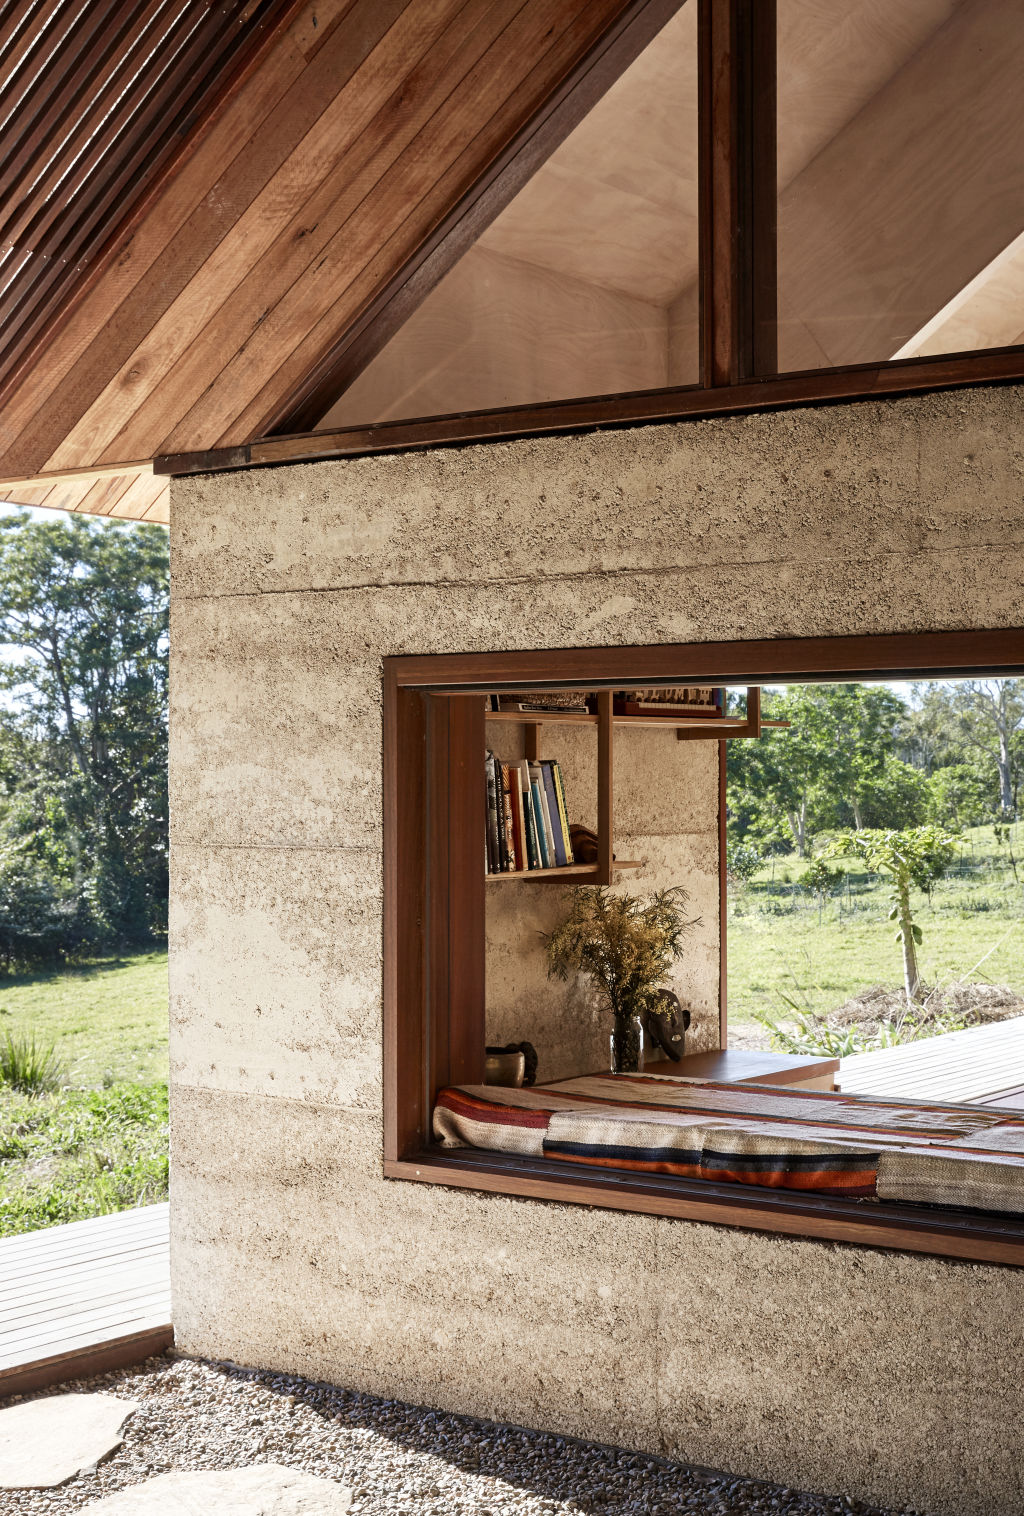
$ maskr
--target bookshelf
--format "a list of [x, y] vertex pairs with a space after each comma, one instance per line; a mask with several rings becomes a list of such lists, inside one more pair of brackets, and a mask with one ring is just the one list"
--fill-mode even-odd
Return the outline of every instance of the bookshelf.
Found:
[[745, 718], [719, 717], [710, 720], [694, 717], [614, 714], [612, 690], [598, 692], [596, 712], [486, 711], [485, 722], [522, 727], [525, 735], [525, 754], [527, 762], [538, 762], [542, 726], [588, 726], [597, 728], [598, 840], [598, 862], [529, 869], [486, 872], [485, 877], [488, 883], [511, 881], [560, 884], [583, 883], [610, 885], [618, 872], [640, 868], [641, 861], [614, 858], [613, 793], [614, 731], [626, 727], [659, 728], [681, 740], [727, 741], [759, 738], [763, 729], [788, 727], [788, 722], [762, 719], [759, 687], [748, 687]]
[[[743, 719], [724, 717], [709, 721], [694, 717], [685, 721], [678, 717], [662, 716], [612, 715], [612, 727], [637, 727], [674, 731], [678, 740], [721, 740], [755, 738], [766, 728], [786, 728], [791, 723], [760, 717], [760, 688], [754, 687], [747, 690], [747, 714]], [[539, 726], [548, 725], [597, 725], [600, 717], [596, 714], [571, 712], [557, 713], [538, 712], [488, 711], [485, 718], [489, 722]]]

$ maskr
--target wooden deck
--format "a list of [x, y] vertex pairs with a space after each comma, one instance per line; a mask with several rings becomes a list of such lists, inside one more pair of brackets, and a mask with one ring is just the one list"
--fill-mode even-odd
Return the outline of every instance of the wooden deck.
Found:
[[939, 1102], [963, 1102], [1024, 1108], [1024, 1016], [929, 1038], [897, 1047], [842, 1059], [838, 1081], [844, 1093], [882, 1097], [902, 1097]]
[[169, 1274], [168, 1207], [164, 1203], [0, 1240], [0, 1397], [32, 1390], [68, 1378], [104, 1372], [160, 1352], [172, 1343]]

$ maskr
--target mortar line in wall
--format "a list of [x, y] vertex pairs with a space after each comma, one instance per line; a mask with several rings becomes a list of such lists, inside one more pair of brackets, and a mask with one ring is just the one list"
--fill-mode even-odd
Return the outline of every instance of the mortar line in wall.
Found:
[[[190, 1091], [197, 1094], [221, 1096], [236, 1100], [263, 1099], [292, 1104], [302, 1109], [311, 1109], [339, 1111], [351, 1115], [372, 1118], [373, 1113], [370, 1108], [354, 1107], [323, 1099], [312, 1100], [260, 1090], [230, 1090], [171, 1079], [172, 1088], [177, 1091]], [[383, 1165], [383, 1138], [381, 1134], [381, 1162]]]
[[383, 850], [382, 845], [311, 844], [282, 842], [261, 843], [247, 842], [210, 842], [205, 840], [179, 839], [172, 836], [170, 840], [170, 847], [192, 847], [212, 850], [277, 851], [312, 851], [353, 853], [380, 856]]
[[[831, 559], [788, 557], [770, 557], [765, 559], [711, 560], [702, 564], [692, 562], [675, 565], [643, 566], [607, 569], [578, 569], [558, 574], [534, 574], [518, 576], [482, 577], [478, 579], [366, 581], [343, 585], [316, 585], [188, 594], [172, 591], [172, 602], [193, 603], [231, 599], [259, 599], [271, 596], [334, 595], [372, 591], [472, 589], [522, 587], [535, 589], [541, 585], [607, 579], [668, 577], [682, 573], [692, 574], [695, 568], [707, 568], [722, 572], [800, 567], [814, 568], [836, 561]], [[892, 559], [905, 562], [905, 552], [890, 550], [846, 560], [849, 565]], [[916, 555], [946, 556], [962, 552], [961, 546], [914, 545]], [[1009, 547], [1020, 545], [1000, 541], [969, 544], [972, 552], [995, 551], [1005, 553]], [[917, 470], [918, 489], [920, 482], [920, 458]]]

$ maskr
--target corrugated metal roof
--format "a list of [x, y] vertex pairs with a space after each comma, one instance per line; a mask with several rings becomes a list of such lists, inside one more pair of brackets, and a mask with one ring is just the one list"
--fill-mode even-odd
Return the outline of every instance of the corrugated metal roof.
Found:
[[239, 71], [271, 21], [293, 6], [289, 0], [107, 0], [0, 0], [0, 385], [11, 375], [52, 318], [65, 308], [75, 288], [139, 202], [149, 184]]

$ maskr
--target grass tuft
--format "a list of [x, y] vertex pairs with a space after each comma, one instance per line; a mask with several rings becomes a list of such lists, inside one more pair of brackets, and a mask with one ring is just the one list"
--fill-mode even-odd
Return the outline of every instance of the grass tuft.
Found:
[[22, 1093], [32, 1095], [54, 1090], [62, 1084], [65, 1076], [65, 1067], [53, 1044], [37, 1046], [34, 1035], [16, 1037], [8, 1031], [0, 1041], [0, 1083]]

